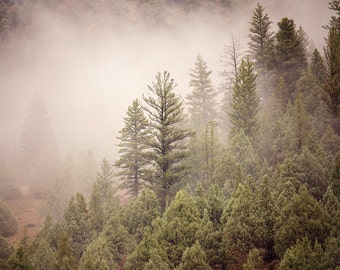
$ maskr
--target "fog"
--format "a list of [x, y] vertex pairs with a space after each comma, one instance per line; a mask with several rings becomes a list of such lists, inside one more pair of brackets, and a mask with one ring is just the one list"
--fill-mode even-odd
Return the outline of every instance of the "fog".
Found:
[[[117, 140], [118, 132], [123, 126], [123, 119], [128, 107], [135, 98], [141, 98], [142, 93], [147, 93], [147, 85], [152, 83], [157, 72], [168, 70], [178, 85], [174, 90], [184, 98], [190, 90], [188, 73], [194, 65], [197, 54], [201, 54], [213, 72], [212, 79], [215, 88], [222, 82], [218, 74], [223, 68], [220, 62], [224, 47], [230, 43], [231, 33], [247, 48], [247, 39], [250, 17], [257, 2], [240, 1], [234, 4], [233, 9], [226, 13], [214, 11], [201, 11], [197, 14], [187, 15], [180, 13], [171, 17], [168, 25], [155, 25], [139, 22], [131, 23], [122, 18], [111, 23], [106, 14], [89, 14], [83, 19], [73, 19], [47, 9], [39, 9], [34, 12], [31, 25], [27, 27], [25, 33], [16, 33], [1, 54], [0, 63], [1, 72], [0, 77], [0, 158], [11, 164], [19, 160], [19, 141], [25, 115], [34, 94], [38, 93], [44, 100], [51, 119], [51, 123], [62, 157], [74, 149], [91, 149], [98, 160], [105, 157], [112, 162], [117, 156]], [[272, 30], [277, 31], [276, 23], [283, 17], [293, 18], [297, 26], [301, 25], [311, 38], [315, 46], [321, 50], [324, 42], [325, 30], [321, 27], [329, 21], [330, 13], [327, 7], [328, 0], [286, 0], [262, 2], [273, 23]], [[169, 12], [175, 12], [174, 7], [169, 7]], [[91, 25], [88, 20], [97, 22]]]

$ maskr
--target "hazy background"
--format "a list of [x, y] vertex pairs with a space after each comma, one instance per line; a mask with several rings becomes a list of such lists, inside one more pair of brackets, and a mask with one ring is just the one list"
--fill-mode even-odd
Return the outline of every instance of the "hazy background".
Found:
[[[219, 86], [221, 79], [218, 74], [223, 68], [220, 62], [224, 47], [231, 42], [231, 32], [242, 44], [245, 51], [247, 49], [249, 22], [257, 1], [237, 1], [229, 12], [208, 11], [189, 15], [179, 13], [174, 15], [175, 8], [171, 7], [164, 13], [171, 13], [167, 25], [155, 25], [131, 20], [132, 13], [126, 21], [122, 15], [115, 21], [103, 14], [98, 13], [81, 15], [74, 19], [46, 9], [33, 10], [32, 23], [24, 33], [17, 33], [0, 54], [0, 160], [4, 159], [11, 167], [19, 158], [19, 141], [25, 115], [34, 94], [38, 93], [44, 100], [51, 119], [51, 123], [62, 158], [69, 152], [75, 149], [91, 149], [98, 160], [105, 157], [112, 162], [117, 156], [116, 138], [123, 125], [123, 119], [129, 106], [135, 98], [140, 98], [143, 93], [147, 93], [147, 85], [152, 83], [157, 72], [167, 70], [178, 84], [176, 91], [184, 98], [190, 90], [188, 73], [194, 66], [196, 56], [199, 52], [213, 72], [212, 80], [215, 87]], [[324, 43], [325, 32], [321, 27], [329, 21], [330, 13], [327, 7], [328, 0], [269, 0], [261, 1], [273, 23], [272, 30], [277, 31], [276, 23], [285, 16], [294, 19], [297, 26], [302, 25], [316, 47], [321, 51]]]

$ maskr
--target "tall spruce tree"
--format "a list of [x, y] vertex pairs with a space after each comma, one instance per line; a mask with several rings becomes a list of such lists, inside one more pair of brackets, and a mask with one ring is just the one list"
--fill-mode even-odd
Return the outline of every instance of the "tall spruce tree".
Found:
[[119, 152], [121, 155], [120, 159], [115, 163], [121, 170], [119, 174], [132, 195], [137, 196], [144, 180], [146, 180], [145, 170], [148, 162], [146, 158], [145, 151], [147, 147], [147, 142], [150, 138], [150, 133], [148, 128], [147, 121], [142, 108], [138, 99], [137, 98], [129, 108], [128, 107], [127, 115], [124, 119], [125, 127], [118, 133], [122, 134], [117, 138], [121, 141], [119, 145], [120, 149]]
[[325, 103], [329, 112], [332, 116], [334, 120], [332, 124], [334, 129], [339, 136], [340, 132], [340, 76], [340, 4], [338, 0], [332, 0], [329, 4], [329, 9], [336, 11], [336, 16], [332, 16], [329, 23], [326, 27], [328, 31], [328, 35], [326, 39], [326, 46], [324, 47], [325, 61], [325, 65], [324, 80], [322, 96]]
[[209, 122], [215, 119], [217, 115], [216, 108], [216, 99], [217, 93], [213, 87], [211, 81], [210, 77], [212, 72], [208, 70], [206, 62], [203, 59], [201, 55], [197, 55], [194, 69], [191, 69], [191, 73], [189, 74], [191, 78], [189, 85], [193, 88], [192, 92], [187, 96], [189, 106], [189, 110], [191, 119], [191, 124], [195, 131], [199, 131], [203, 129], [207, 124]]
[[176, 95], [173, 91], [176, 85], [173, 79], [170, 79], [170, 73], [166, 71], [163, 74], [159, 73], [156, 76], [156, 81], [150, 86], [148, 86], [150, 94], [147, 96], [142, 96], [146, 104], [144, 108], [148, 114], [149, 120], [149, 125], [152, 130], [152, 138], [148, 144], [151, 150], [149, 153], [149, 161], [154, 166], [149, 179], [147, 179], [158, 196], [162, 209], [164, 209], [170, 193], [170, 189], [183, 178], [185, 171], [185, 167], [182, 161], [186, 158], [187, 154], [186, 148], [184, 144], [184, 140], [191, 135], [191, 132], [183, 128], [179, 125], [183, 119], [183, 102], [180, 96]]
[[272, 23], [267, 13], [264, 13], [265, 9], [261, 4], [257, 3], [255, 10], [253, 12], [252, 18], [250, 24], [250, 33], [248, 36], [250, 40], [248, 44], [251, 51], [252, 58], [254, 62], [255, 67], [261, 76], [265, 77], [268, 72], [268, 60], [271, 55], [270, 53], [273, 46], [273, 32], [270, 31], [270, 27]]
[[300, 76], [303, 69], [307, 66], [305, 50], [301, 41], [301, 39], [298, 35], [294, 21], [285, 17], [278, 23], [279, 29], [275, 36], [275, 43], [274, 47], [275, 51], [275, 57], [273, 57], [274, 62], [275, 70], [279, 77], [282, 77], [286, 86], [286, 92], [282, 94], [281, 101], [284, 107], [286, 106], [289, 99], [291, 99], [296, 87], [296, 83]]
[[229, 114], [230, 120], [232, 124], [231, 133], [231, 138], [242, 129], [246, 135], [253, 138], [255, 137], [258, 130], [258, 125], [257, 114], [259, 107], [259, 100], [256, 93], [256, 75], [253, 68], [253, 65], [248, 58], [243, 59], [239, 68], [238, 76], [236, 78], [233, 89], [233, 95], [231, 103], [231, 111]]

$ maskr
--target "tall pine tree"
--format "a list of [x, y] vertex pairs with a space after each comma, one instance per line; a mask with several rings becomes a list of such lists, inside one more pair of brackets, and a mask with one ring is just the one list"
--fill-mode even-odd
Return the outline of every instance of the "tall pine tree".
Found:
[[245, 134], [250, 137], [255, 137], [258, 130], [258, 125], [257, 114], [259, 107], [259, 100], [256, 93], [256, 76], [257, 76], [254, 72], [253, 65], [248, 58], [242, 60], [239, 70], [238, 75], [234, 84], [233, 91], [233, 95], [231, 103], [231, 111], [229, 114], [230, 120], [232, 124], [231, 133], [231, 138], [235, 134], [241, 130], [243, 130]]
[[182, 161], [186, 158], [187, 154], [186, 148], [183, 141], [190, 136], [191, 132], [183, 128], [179, 125], [183, 119], [183, 102], [180, 96], [176, 95], [173, 91], [176, 85], [173, 79], [170, 79], [170, 73], [166, 71], [162, 74], [158, 72], [156, 79], [152, 86], [148, 86], [150, 94], [147, 96], [143, 96], [146, 105], [144, 108], [148, 114], [150, 127], [152, 130], [152, 138], [148, 145], [151, 149], [149, 153], [149, 161], [154, 167], [148, 180], [158, 196], [161, 204], [163, 210], [170, 194], [170, 189], [183, 178], [185, 171], [185, 167]]
[[119, 145], [120, 149], [119, 152], [121, 155], [120, 159], [116, 162], [116, 166], [120, 168], [121, 170], [119, 174], [132, 195], [137, 196], [143, 182], [146, 178], [145, 171], [147, 163], [148, 163], [145, 155], [145, 151], [147, 147], [147, 142], [150, 137], [150, 133], [147, 127], [147, 121], [139, 101], [136, 99], [128, 109], [127, 115], [124, 119], [125, 127], [120, 132], [121, 136], [117, 137], [121, 141]]
[[210, 76], [212, 72], [207, 69], [207, 64], [203, 59], [201, 55], [198, 55], [195, 64], [195, 68], [191, 70], [190, 76], [191, 78], [190, 85], [193, 89], [191, 93], [187, 96], [192, 125], [195, 130], [198, 131], [202, 130], [207, 124], [209, 122], [216, 118], [216, 103], [215, 99], [217, 95], [217, 93], [214, 89], [211, 82]]

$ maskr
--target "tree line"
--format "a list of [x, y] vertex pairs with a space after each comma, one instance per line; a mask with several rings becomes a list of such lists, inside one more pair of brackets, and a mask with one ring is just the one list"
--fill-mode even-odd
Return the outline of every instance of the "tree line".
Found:
[[[169, 71], [159, 72], [142, 97], [134, 100], [128, 109], [118, 137], [120, 158], [112, 166], [107, 160], [103, 160], [88, 197], [81, 193], [73, 194], [58, 218], [51, 218], [52, 212], [47, 216], [43, 230], [31, 241], [24, 236], [16, 250], [1, 238], [1, 265], [11, 269], [264, 269], [339, 269], [340, 257], [340, 124], [339, 120], [340, 88], [340, 0], [331, 0], [328, 7], [334, 14], [324, 27], [327, 31], [323, 52], [310, 48], [308, 34], [301, 28], [296, 26], [293, 19], [282, 18], [275, 33], [271, 28], [273, 23], [261, 4], [257, 4], [250, 20], [248, 54], [241, 53], [235, 38], [225, 50], [230, 69], [222, 74], [225, 82], [219, 90], [212, 86], [210, 70], [202, 55], [198, 55], [189, 75], [191, 91], [185, 99], [174, 92], [177, 86]], [[112, 184], [117, 176], [123, 184], [118, 187], [128, 191], [129, 199], [123, 204], [115, 194], [116, 190]]]

